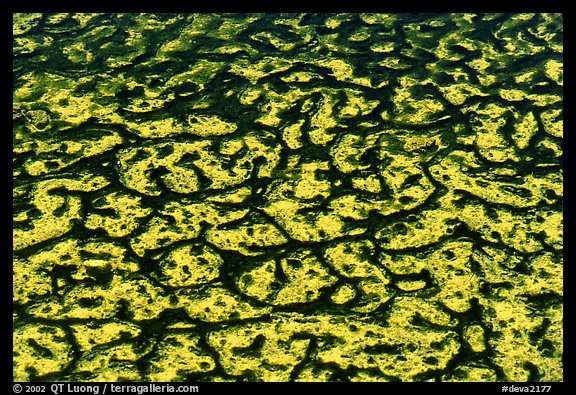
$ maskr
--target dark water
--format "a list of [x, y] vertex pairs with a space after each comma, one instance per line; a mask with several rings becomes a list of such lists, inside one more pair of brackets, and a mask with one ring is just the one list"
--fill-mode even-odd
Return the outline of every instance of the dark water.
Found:
[[109, 381], [563, 381], [562, 254], [563, 16], [540, 14], [15, 14], [13, 54], [14, 380]]

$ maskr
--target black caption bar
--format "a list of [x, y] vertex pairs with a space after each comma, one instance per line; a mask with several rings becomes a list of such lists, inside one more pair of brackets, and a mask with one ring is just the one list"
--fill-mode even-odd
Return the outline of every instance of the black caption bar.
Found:
[[317, 394], [318, 391], [347, 391], [410, 390], [429, 390], [440, 391], [444, 394], [452, 393], [462, 395], [462, 391], [466, 391], [470, 388], [479, 389], [487, 393], [520, 392], [536, 392], [563, 393], [566, 383], [538, 383], [538, 385], [531, 385], [527, 383], [518, 383], [494, 382], [490, 383], [476, 382], [453, 383], [445, 382], [420, 382], [416, 383], [404, 382], [382, 382], [378, 383], [346, 382], [326, 382], [310, 383], [302, 382], [280, 383], [234, 382], [173, 383], [133, 383], [129, 382], [115, 383], [62, 383], [58, 382], [50, 383], [37, 383], [20, 382], [12, 384], [13, 394], [47, 394], [51, 395], [72, 394], [114, 395], [119, 394], [194, 394], [198, 393], [217, 394], [223, 391], [243, 391], [248, 392], [252, 395], [259, 393], [269, 395], [271, 390], [284, 389], [306, 393]]

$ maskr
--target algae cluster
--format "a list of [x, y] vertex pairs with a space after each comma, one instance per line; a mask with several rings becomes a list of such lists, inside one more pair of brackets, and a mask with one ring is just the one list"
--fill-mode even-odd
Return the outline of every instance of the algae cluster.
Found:
[[13, 305], [13, 380], [107, 381], [563, 381], [562, 249], [563, 19], [557, 14], [13, 14]]

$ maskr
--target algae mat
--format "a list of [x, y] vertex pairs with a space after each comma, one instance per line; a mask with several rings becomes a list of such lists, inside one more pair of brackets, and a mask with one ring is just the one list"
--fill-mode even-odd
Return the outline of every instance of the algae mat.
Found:
[[14, 14], [13, 31], [13, 380], [121, 381], [563, 381], [562, 231], [563, 37], [560, 14]]

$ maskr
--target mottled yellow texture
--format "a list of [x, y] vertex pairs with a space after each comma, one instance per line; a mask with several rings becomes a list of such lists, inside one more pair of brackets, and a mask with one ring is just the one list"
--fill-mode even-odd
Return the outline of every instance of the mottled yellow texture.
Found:
[[236, 381], [303, 382], [477, 381], [550, 382], [563, 381], [563, 17], [559, 14], [394, 14], [374, 13], [224, 14], [27, 13], [13, 15], [13, 381], [98, 382], [232, 382]]

